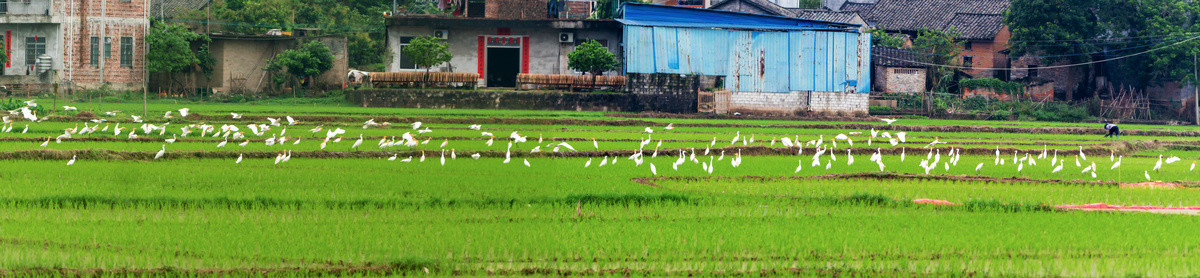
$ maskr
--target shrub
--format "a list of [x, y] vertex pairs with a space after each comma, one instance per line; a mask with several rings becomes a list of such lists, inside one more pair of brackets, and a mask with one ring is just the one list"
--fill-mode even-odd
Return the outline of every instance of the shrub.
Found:
[[891, 113], [892, 112], [892, 108], [891, 107], [883, 106], [870, 106], [869, 109], [869, 114], [874, 115], [886, 115]]

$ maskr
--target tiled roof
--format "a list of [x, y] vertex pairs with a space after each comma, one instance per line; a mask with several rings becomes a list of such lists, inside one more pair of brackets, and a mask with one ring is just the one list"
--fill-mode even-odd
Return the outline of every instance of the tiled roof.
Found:
[[893, 48], [881, 47], [872, 47], [871, 50], [872, 54], [871, 59], [875, 65], [890, 67], [925, 68], [925, 66], [918, 63], [910, 62], [911, 61], [918, 61], [916, 56], [912, 51]]
[[814, 20], [828, 21], [844, 23], [861, 24], [854, 19], [859, 15], [857, 13], [844, 11], [840, 12], [832, 11], [821, 9], [788, 9], [793, 12], [795, 17]]
[[211, 0], [152, 0], [150, 7], [150, 17], [157, 18], [174, 18], [179, 15], [192, 11], [198, 10], [203, 8], [211, 2]]
[[725, 0], [709, 6], [709, 9], [718, 9], [727, 10], [720, 7], [733, 4], [739, 4], [743, 3], [751, 5], [769, 13], [768, 15], [782, 16], [793, 17], [793, 13], [787, 9], [783, 8], [776, 4], [763, 0]]
[[959, 39], [992, 39], [1003, 26], [1003, 15], [987, 14], [979, 14], [957, 13], [942, 29], [949, 29], [952, 25], [960, 35]]
[[[992, 39], [1003, 24], [1003, 13], [1009, 8], [1010, 0], [880, 0], [869, 7], [862, 7], [863, 4], [854, 4], [849, 8], [859, 11], [860, 15], [869, 23], [880, 28], [891, 31], [904, 31], [913, 32], [923, 28], [928, 29], [945, 30], [951, 26], [956, 26], [964, 39]], [[847, 9], [850, 4], [842, 8]]]

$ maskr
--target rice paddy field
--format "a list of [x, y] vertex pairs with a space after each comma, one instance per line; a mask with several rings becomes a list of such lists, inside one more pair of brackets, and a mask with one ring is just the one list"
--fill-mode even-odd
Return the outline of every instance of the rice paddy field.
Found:
[[876, 118], [802, 121], [696, 117], [676, 118], [635, 114], [590, 112], [364, 108], [330, 106], [153, 104], [139, 123], [131, 115], [141, 104], [74, 104], [78, 111], [46, 106], [33, 123], [16, 111], [0, 140], [0, 276], [225, 276], [638, 276], [832, 276], [1175, 277], [1200, 275], [1200, 192], [1195, 162], [1200, 159], [1200, 127], [1121, 125], [1127, 133], [1119, 139], [1103, 137], [1102, 124], [899, 119], [890, 125]]

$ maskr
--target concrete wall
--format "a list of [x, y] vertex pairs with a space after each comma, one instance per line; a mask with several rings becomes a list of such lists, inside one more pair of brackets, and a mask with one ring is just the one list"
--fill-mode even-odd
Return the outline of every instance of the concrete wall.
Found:
[[52, 0], [32, 0], [27, 3], [17, 0], [10, 0], [8, 4], [8, 15], [48, 15], [50, 12], [51, 4]]
[[267, 37], [251, 38], [229, 37], [215, 37], [210, 47], [215, 60], [212, 78], [209, 84], [215, 92], [225, 93], [243, 91], [258, 92], [267, 88], [271, 81], [262, 69], [266, 66], [268, 60], [285, 51], [297, 47], [302, 41], [317, 40], [326, 44], [334, 58], [332, 68], [316, 78], [316, 85], [324, 87], [334, 86], [339, 87], [345, 82], [348, 69], [348, 58], [347, 41], [346, 37], [331, 36], [329, 37]]
[[876, 66], [875, 71], [876, 77], [874, 81], [874, 87], [876, 91], [890, 93], [905, 93], [924, 92], [927, 78], [927, 69], [921, 68], [907, 68]]
[[697, 113], [698, 92], [702, 89], [710, 87], [705, 85], [711, 82], [709, 77], [695, 75], [685, 76], [674, 74], [652, 74], [631, 73], [627, 74], [627, 88], [637, 99], [641, 106], [640, 110], [676, 113]]
[[362, 90], [348, 91], [348, 96], [353, 101], [365, 107], [428, 108], [493, 109], [552, 110], [590, 111], [619, 111], [634, 112], [641, 111], [635, 96], [630, 94], [586, 93], [551, 93], [515, 92], [440, 90], [384, 90]]
[[[387, 68], [387, 72], [414, 71], [423, 71], [423, 69], [400, 69], [401, 55], [400, 51], [401, 37], [431, 36], [434, 30], [449, 30], [448, 44], [454, 56], [450, 62], [434, 69], [434, 71], [451, 72], [479, 72], [479, 36], [488, 36], [497, 35], [498, 28], [502, 26], [457, 27], [419, 26], [388, 26], [388, 48], [392, 53], [392, 58]], [[511, 36], [530, 36], [529, 57], [529, 73], [538, 74], [578, 74], [567, 67], [567, 54], [574, 49], [574, 44], [558, 42], [559, 32], [575, 32], [577, 42], [586, 39], [608, 40], [608, 50], [620, 57], [621, 34], [619, 29], [605, 30], [538, 28], [511, 28]], [[481, 86], [487, 85], [481, 80]], [[487, 75], [481, 74], [481, 79]]]
[[32, 64], [26, 64], [26, 55], [25, 38], [34, 36], [46, 38], [46, 53], [54, 58], [53, 68], [57, 70], [62, 70], [64, 65], [63, 57], [62, 53], [63, 39], [59, 30], [59, 24], [0, 24], [0, 36], [11, 32], [10, 44], [6, 44], [8, 48], [10, 57], [9, 64], [3, 67], [3, 75], [28, 75], [32, 74]]

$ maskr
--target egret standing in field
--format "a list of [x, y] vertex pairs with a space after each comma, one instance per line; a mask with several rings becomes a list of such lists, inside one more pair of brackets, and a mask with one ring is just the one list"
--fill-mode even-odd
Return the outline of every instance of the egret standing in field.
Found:
[[363, 141], [363, 137], [362, 134], [360, 134], [359, 139], [354, 142], [351, 148], [352, 149], [356, 149], [361, 145]]
[[165, 144], [161, 147], [160, 151], [157, 152], [154, 158], [156, 160], [164, 156], [165, 152]]
[[68, 161], [67, 164], [69, 166], [73, 165], [75, 163], [76, 159], [76, 156], [78, 155], [73, 155], [71, 160]]

